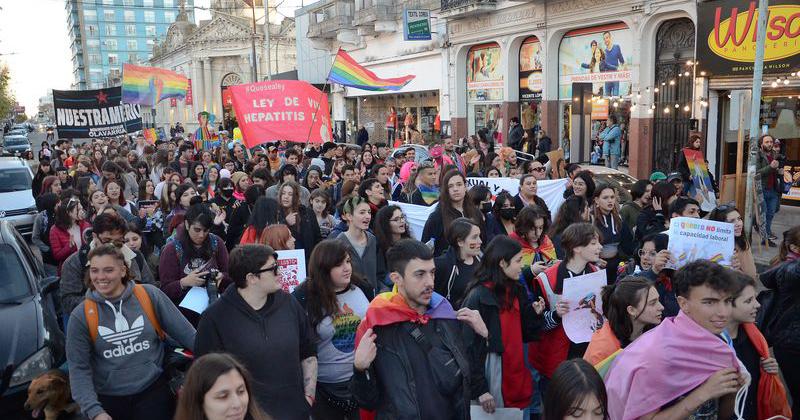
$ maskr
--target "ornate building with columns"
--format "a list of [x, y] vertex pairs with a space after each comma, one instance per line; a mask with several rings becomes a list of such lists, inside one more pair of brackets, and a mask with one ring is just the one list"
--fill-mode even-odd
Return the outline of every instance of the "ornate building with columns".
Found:
[[[253, 81], [252, 44], [252, 10], [247, 6], [237, 6], [223, 0], [213, 0], [212, 5], [212, 18], [197, 25], [189, 22], [187, 14], [183, 8], [163, 39], [154, 45], [150, 65], [174, 71], [190, 78], [191, 101], [162, 101], [156, 108], [155, 124], [166, 131], [177, 122], [181, 122], [188, 133], [197, 129], [197, 113], [206, 111], [216, 116], [215, 128], [222, 122], [229, 129], [235, 119], [227, 87]], [[293, 19], [284, 19], [281, 24], [270, 24], [270, 50], [272, 74], [295, 69], [294, 24]], [[262, 21], [256, 25], [257, 31], [255, 36], [257, 69], [256, 80], [266, 80], [267, 66], [262, 8], [260, 14]], [[152, 117], [145, 111], [145, 123], [152, 123]]]

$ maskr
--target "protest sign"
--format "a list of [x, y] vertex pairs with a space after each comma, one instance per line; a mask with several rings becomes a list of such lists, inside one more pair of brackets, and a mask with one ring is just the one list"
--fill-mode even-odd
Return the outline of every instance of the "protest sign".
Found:
[[331, 139], [331, 124], [327, 96], [305, 81], [277, 80], [232, 86], [229, 89], [232, 95], [233, 106], [245, 144], [250, 148], [269, 141], [285, 140], [297, 142], [324, 143]]
[[563, 282], [563, 292], [560, 299], [569, 302], [570, 310], [561, 318], [565, 332], [572, 343], [582, 343], [589, 342], [594, 332], [602, 327], [604, 320], [602, 313], [602, 289], [607, 283], [606, 270], [601, 270], [588, 274], [575, 277], [565, 278]]
[[705, 259], [727, 266], [731, 266], [734, 250], [734, 229], [733, 224], [702, 219], [678, 217], [670, 219], [668, 250], [672, 253], [674, 260], [667, 264], [666, 268], [677, 269], [694, 260]]
[[683, 150], [691, 176], [692, 183], [689, 185], [688, 196], [696, 200], [700, 203], [700, 208], [704, 211], [709, 212], [715, 209], [717, 205], [717, 201], [706, 163], [702, 151], [685, 148]]
[[[553, 217], [564, 201], [563, 194], [567, 187], [567, 178], [562, 179], [550, 180], [541, 180], [537, 181], [537, 195], [544, 200]], [[519, 179], [515, 178], [485, 178], [471, 177], [467, 179], [467, 187], [470, 188], [478, 184], [486, 185], [494, 197], [504, 189], [513, 196], [519, 194]]]
[[142, 129], [142, 124], [140, 106], [135, 104], [122, 104], [120, 100], [122, 95], [120, 86], [106, 89], [73, 91], [67, 91], [53, 90], [53, 101], [59, 138], [99, 138], [116, 136], [134, 132]]
[[279, 267], [279, 273], [282, 289], [288, 293], [290, 293], [301, 283], [305, 281], [307, 274], [306, 270], [305, 251], [301, 249], [299, 250], [286, 250], [276, 251], [278, 255], [277, 263]]

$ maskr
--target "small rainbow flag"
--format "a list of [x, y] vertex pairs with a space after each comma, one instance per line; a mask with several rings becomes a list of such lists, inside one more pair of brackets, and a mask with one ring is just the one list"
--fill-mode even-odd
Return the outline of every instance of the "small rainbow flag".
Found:
[[416, 77], [412, 74], [397, 78], [391, 78], [383, 79], [378, 77], [371, 71], [360, 65], [350, 56], [344, 51], [340, 49], [338, 52], [328, 77], [329, 82], [364, 90], [375, 91], [398, 91]]
[[172, 71], [159, 68], [139, 66], [123, 63], [122, 98], [123, 103], [154, 106], [162, 100], [170, 98], [184, 99], [186, 95], [188, 86], [188, 78]]

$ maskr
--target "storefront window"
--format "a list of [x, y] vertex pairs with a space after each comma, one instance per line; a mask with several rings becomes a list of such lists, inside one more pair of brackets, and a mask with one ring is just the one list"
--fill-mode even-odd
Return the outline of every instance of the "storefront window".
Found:
[[538, 39], [534, 36], [526, 39], [521, 46], [519, 58], [520, 63], [519, 74], [519, 85], [520, 121], [524, 129], [529, 132], [529, 136], [536, 136], [540, 128], [541, 113], [540, 106], [542, 96], [543, 82], [541, 52], [541, 45]]
[[[559, 49], [559, 99], [562, 105], [560, 116], [560, 144], [568, 154], [571, 146], [580, 146], [583, 151], [589, 148], [589, 153], [574, 153], [575, 157], [586, 159], [601, 146], [597, 135], [604, 128], [604, 121], [610, 115], [615, 115], [623, 131], [622, 154], [624, 161], [631, 92], [631, 69], [634, 65], [632, 33], [624, 23], [617, 23], [602, 26], [575, 30], [567, 33], [562, 40]], [[579, 97], [573, 98], [573, 89], [579, 85], [588, 92], [590, 84], [592, 99], [589, 106], [583, 106], [583, 114], [573, 112], [574, 102], [584, 97], [583, 93], [575, 94]]]
[[497, 43], [490, 43], [472, 47], [468, 53], [467, 62], [467, 91], [468, 125], [469, 133], [474, 134], [485, 127], [491, 137], [496, 137], [498, 133], [502, 133], [502, 116], [500, 105], [503, 99], [503, 78], [501, 70], [501, 49]]

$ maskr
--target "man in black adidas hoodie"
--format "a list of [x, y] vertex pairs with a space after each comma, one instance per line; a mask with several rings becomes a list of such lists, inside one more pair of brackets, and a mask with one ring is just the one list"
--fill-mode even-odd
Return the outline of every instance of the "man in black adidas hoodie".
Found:
[[290, 295], [282, 290], [278, 274], [277, 255], [273, 249], [263, 245], [244, 245], [234, 249], [230, 255], [229, 275], [237, 287], [229, 287], [220, 298], [204, 312], [198, 326], [194, 353], [198, 357], [211, 352], [228, 352], [242, 362], [254, 378], [253, 393], [262, 408], [273, 418], [291, 420], [309, 419], [311, 406], [314, 402], [317, 370], [316, 345], [316, 336], [300, 304]]

